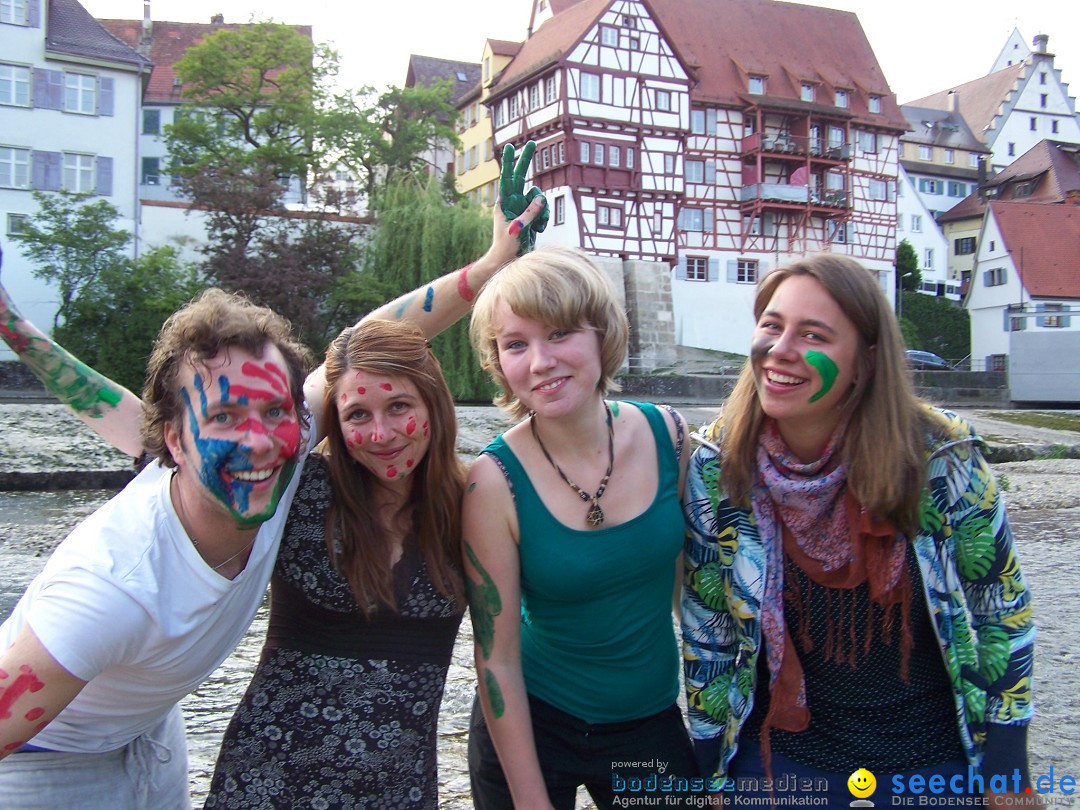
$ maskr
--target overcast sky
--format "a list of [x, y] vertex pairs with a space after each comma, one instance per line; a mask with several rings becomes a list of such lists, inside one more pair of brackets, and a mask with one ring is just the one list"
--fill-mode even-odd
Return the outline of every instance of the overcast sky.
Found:
[[[326, 0], [308, 3], [278, 0], [152, 0], [152, 19], [185, 22], [208, 22], [214, 13], [223, 12], [228, 23], [270, 19], [280, 22], [313, 25], [315, 40], [331, 44], [342, 56], [342, 81], [349, 85], [383, 86], [404, 83], [410, 53], [479, 62], [485, 38], [523, 40], [531, 11], [531, 0], [470, 0], [461, 4], [428, 0]], [[814, 4], [856, 12], [887, 79], [902, 104], [986, 74], [1015, 26], [1029, 43], [1037, 33], [1046, 33], [1065, 81], [1073, 83], [1072, 96], [1080, 90], [1080, 2], [1069, 0], [912, 0], [892, 4], [881, 0], [823, 0]], [[95, 17], [137, 19], [143, 17], [143, 0], [79, 0]]]

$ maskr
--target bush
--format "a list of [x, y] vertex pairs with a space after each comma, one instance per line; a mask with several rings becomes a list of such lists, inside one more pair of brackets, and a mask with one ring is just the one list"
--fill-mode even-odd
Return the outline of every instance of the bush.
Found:
[[[919, 293], [905, 291], [901, 293], [903, 297], [903, 311], [904, 319], [901, 325], [909, 348], [930, 351], [948, 359], [956, 360], [968, 357], [971, 351], [970, 319], [968, 311], [946, 299]], [[908, 324], [914, 335], [904, 328], [904, 324]]]

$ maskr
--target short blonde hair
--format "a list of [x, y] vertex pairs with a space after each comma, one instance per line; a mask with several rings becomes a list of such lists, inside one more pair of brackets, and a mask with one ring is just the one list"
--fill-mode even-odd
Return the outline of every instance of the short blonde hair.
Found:
[[620, 389], [614, 378], [625, 361], [628, 343], [629, 325], [625, 311], [620, 307], [611, 281], [599, 267], [578, 249], [546, 247], [537, 249], [511, 262], [486, 284], [476, 300], [470, 324], [470, 338], [482, 366], [500, 389], [493, 402], [517, 420], [526, 415], [527, 410], [510, 389], [499, 362], [495, 311], [499, 303], [505, 301], [516, 315], [562, 329], [592, 329], [600, 335], [602, 376], [597, 386], [603, 396]]

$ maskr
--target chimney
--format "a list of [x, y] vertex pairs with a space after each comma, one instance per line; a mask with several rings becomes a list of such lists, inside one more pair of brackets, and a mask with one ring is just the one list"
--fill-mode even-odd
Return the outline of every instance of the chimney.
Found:
[[949, 90], [947, 97], [947, 103], [948, 111], [955, 114], [959, 112], [959, 97], [955, 90]]
[[211, 17], [210, 24], [217, 25], [224, 25], [224, 17], [222, 13], [217, 13]]
[[150, 0], [144, 0], [144, 16], [141, 22], [141, 27], [137, 44], [136, 49], [143, 57], [148, 58], [151, 52], [153, 36], [153, 24], [151, 18], [151, 5]]
[[1033, 44], [1037, 53], [1043, 54], [1047, 53], [1048, 35], [1044, 34], [1038, 34], [1033, 39]]

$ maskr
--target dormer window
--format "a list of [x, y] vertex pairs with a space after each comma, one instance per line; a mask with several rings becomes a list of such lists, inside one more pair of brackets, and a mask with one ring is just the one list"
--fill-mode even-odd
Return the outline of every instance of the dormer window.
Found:
[[868, 111], [872, 114], [881, 114], [881, 97], [876, 95], [870, 95], [868, 102]]
[[805, 82], [801, 84], [800, 98], [803, 102], [813, 102], [815, 98], [815, 87], [813, 83]]
[[765, 91], [765, 77], [752, 75], [748, 79], [748, 93], [755, 95], [764, 95]]
[[633, 15], [627, 14], [622, 15], [622, 25], [627, 28], [636, 29], [638, 25], [637, 17]]
[[839, 108], [847, 108], [849, 103], [849, 95], [847, 90], [841, 89], [837, 89], [835, 92], [835, 106]]

